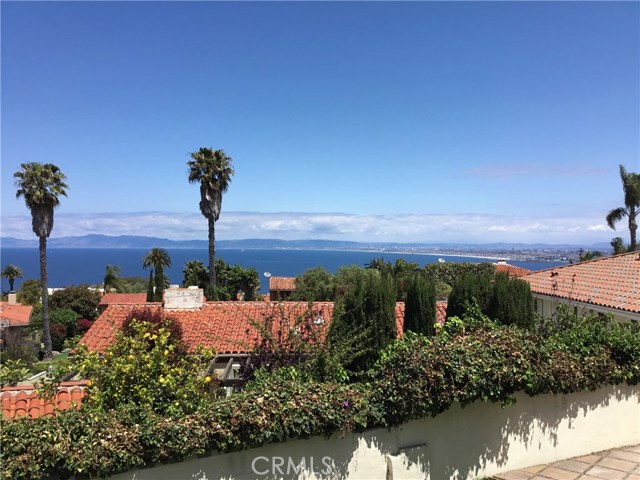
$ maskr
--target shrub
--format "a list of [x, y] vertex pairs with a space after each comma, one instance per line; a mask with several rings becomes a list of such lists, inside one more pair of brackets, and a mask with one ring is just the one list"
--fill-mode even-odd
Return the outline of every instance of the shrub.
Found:
[[49, 307], [52, 311], [55, 309], [69, 308], [77, 313], [79, 317], [90, 319], [95, 319], [98, 315], [98, 308], [100, 299], [100, 295], [97, 291], [91, 290], [85, 285], [79, 286], [70, 286], [54, 292], [49, 298]]
[[118, 334], [116, 340], [107, 350], [102, 358], [95, 352], [89, 352], [81, 346], [74, 367], [83, 378], [90, 378], [88, 405], [95, 410], [106, 411], [127, 405], [138, 410], [173, 416], [178, 416], [193, 412], [207, 404], [218, 391], [218, 384], [205, 372], [214, 355], [212, 350], [201, 349], [194, 355], [189, 355], [181, 341], [176, 338], [175, 322], [165, 318], [159, 323], [153, 322], [159, 318], [150, 313], [145, 319], [139, 320], [135, 318], [128, 320], [124, 331]]
[[318, 313], [313, 311], [310, 305], [306, 312], [292, 319], [286, 317], [282, 311], [277, 315], [265, 318], [262, 322], [252, 322], [259, 334], [253, 347], [249, 361], [243, 363], [240, 368], [241, 379], [245, 381], [254, 380], [256, 375], [263, 376], [283, 368], [294, 367], [305, 374], [305, 378], [321, 382], [330, 380], [339, 381], [344, 381], [348, 378], [341, 364], [350, 356], [347, 349], [342, 345], [326, 342], [326, 325], [322, 322], [318, 322]]
[[[141, 414], [140, 409], [128, 402], [110, 411], [98, 409], [92, 402], [85, 403], [80, 411], [66, 410], [53, 417], [0, 421], [0, 460], [4, 477], [15, 479], [41, 478], [53, 475], [68, 477], [75, 474], [106, 476], [152, 463], [177, 461], [209, 451], [228, 452], [291, 439], [397, 425], [412, 419], [445, 412], [454, 401], [464, 405], [477, 400], [494, 401], [507, 405], [513, 402], [515, 392], [524, 391], [532, 395], [543, 393], [565, 393], [597, 389], [601, 384], [640, 383], [640, 331], [638, 326], [594, 318], [585, 319], [546, 337], [514, 326], [498, 325], [473, 309], [462, 319], [453, 319], [434, 337], [426, 337], [410, 332], [387, 346], [363, 382], [349, 385], [332, 382], [314, 383], [303, 368], [289, 367], [276, 370], [270, 375], [258, 374], [243, 392], [208, 404], [187, 415], [163, 416], [161, 411], [148, 410]], [[134, 342], [143, 345], [141, 356], [153, 349], [161, 340], [144, 336], [147, 330]], [[125, 378], [128, 350], [121, 350], [120, 362], [114, 363]], [[128, 374], [138, 375], [137, 363]], [[163, 338], [170, 338], [166, 329]]]
[[64, 348], [64, 341], [67, 336], [67, 328], [65, 325], [58, 323], [51, 323], [50, 326], [50, 330], [52, 345], [52, 349], [56, 351], [62, 351]]
[[78, 319], [76, 322], [76, 332], [81, 335], [85, 333], [90, 329], [94, 322], [86, 319]]
[[11, 386], [15, 385], [20, 381], [25, 379], [30, 375], [30, 371], [25, 362], [21, 360], [17, 360], [5, 359], [0, 366], [0, 387]]
[[80, 316], [73, 310], [69, 308], [60, 308], [56, 309], [51, 309], [49, 313], [49, 320], [51, 324], [56, 323], [64, 325], [67, 329], [67, 334], [70, 336], [75, 335], [76, 331], [76, 323]]

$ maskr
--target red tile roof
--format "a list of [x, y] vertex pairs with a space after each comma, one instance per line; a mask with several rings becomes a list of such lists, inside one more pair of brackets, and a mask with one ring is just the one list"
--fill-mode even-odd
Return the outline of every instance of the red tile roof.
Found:
[[531, 270], [525, 268], [507, 264], [505, 263], [495, 263], [495, 272], [498, 273], [502, 272], [507, 273], [508, 276], [513, 278], [517, 277], [521, 277], [528, 274], [532, 272]]
[[532, 273], [521, 278], [530, 282], [532, 293], [557, 297], [625, 311], [640, 313], [640, 252], [634, 252], [610, 257], [603, 257], [581, 263], [548, 269]]
[[269, 291], [292, 291], [296, 290], [296, 286], [295, 281], [296, 277], [275, 277], [273, 276], [269, 278]]
[[146, 293], [105, 293], [101, 298], [99, 302], [100, 306], [113, 305], [141, 304], [146, 302]]
[[35, 387], [31, 385], [12, 387], [5, 387], [0, 390], [0, 401], [2, 409], [2, 413], [6, 419], [12, 419], [16, 417], [28, 416], [35, 418], [54, 415], [56, 411], [80, 407], [85, 394], [85, 389], [86, 381], [78, 382], [65, 382], [61, 384], [56, 393], [54, 398], [50, 401], [39, 397]]
[[[258, 336], [258, 330], [252, 325], [252, 321], [260, 321], [270, 317], [275, 319], [284, 318], [291, 321], [308, 311], [308, 302], [271, 302], [257, 301], [255, 302], [206, 302], [200, 310], [178, 310], [167, 313], [181, 326], [183, 339], [192, 352], [199, 345], [214, 347], [218, 354], [234, 354], [250, 352]], [[115, 338], [115, 333], [122, 325], [127, 316], [137, 306], [129, 305], [110, 305], [94, 323], [81, 340], [90, 350], [104, 352]], [[324, 328], [330, 323], [333, 312], [333, 302], [314, 302], [311, 307], [312, 315], [321, 317], [324, 321]], [[404, 303], [396, 303], [396, 323], [399, 336], [401, 335], [404, 316]], [[151, 310], [160, 310], [160, 305], [147, 305]]]
[[8, 326], [25, 326], [29, 324], [31, 314], [33, 307], [28, 305], [17, 304], [11, 305], [7, 302], [0, 302], [0, 320], [3, 321], [8, 322]]

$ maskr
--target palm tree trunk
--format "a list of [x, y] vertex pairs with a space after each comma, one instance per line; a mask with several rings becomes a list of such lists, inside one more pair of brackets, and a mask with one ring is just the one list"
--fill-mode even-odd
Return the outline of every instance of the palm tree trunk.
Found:
[[637, 212], [631, 211], [629, 217], [630, 242], [630, 251], [635, 251], [637, 247], [636, 234], [637, 230], [636, 213]]
[[45, 359], [52, 359], [52, 345], [48, 313], [48, 285], [47, 272], [46, 249], [47, 240], [45, 236], [39, 236], [39, 243], [40, 266], [41, 282], [42, 308], [42, 326], [43, 330], [44, 356]]
[[208, 238], [209, 244], [208, 248], [209, 260], [209, 282], [212, 287], [213, 295], [212, 300], [217, 300], [216, 285], [215, 258], [215, 219], [212, 217], [208, 217]]

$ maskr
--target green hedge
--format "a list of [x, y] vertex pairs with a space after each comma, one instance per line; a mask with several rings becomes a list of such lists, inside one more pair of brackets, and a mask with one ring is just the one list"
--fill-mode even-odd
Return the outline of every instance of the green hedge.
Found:
[[179, 418], [163, 418], [155, 415], [140, 417], [139, 412], [123, 409], [117, 412], [65, 411], [53, 418], [25, 419], [1, 422], [1, 462], [3, 478], [40, 478], [49, 475], [69, 476], [77, 472], [92, 476], [110, 475], [144, 465], [178, 460], [210, 451], [228, 452], [296, 438], [398, 425], [409, 420], [445, 412], [455, 401], [465, 405], [480, 399], [510, 404], [516, 391], [524, 391], [531, 395], [546, 393], [565, 393], [596, 389], [602, 385], [623, 383], [636, 384], [640, 381], [640, 336], [637, 325], [621, 324], [591, 317], [559, 332], [546, 336], [512, 327], [496, 326], [485, 320], [466, 323], [453, 318], [436, 337], [428, 338], [410, 333], [387, 347], [376, 365], [369, 373], [368, 381], [350, 385], [301, 381], [306, 377], [290, 366], [249, 384], [244, 392], [219, 401], [205, 410]]

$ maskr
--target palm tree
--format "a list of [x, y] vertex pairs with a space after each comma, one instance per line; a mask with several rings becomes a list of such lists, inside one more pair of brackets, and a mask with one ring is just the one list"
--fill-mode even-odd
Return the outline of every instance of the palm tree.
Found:
[[610, 243], [613, 249], [613, 254], [616, 255], [624, 253], [628, 251], [628, 248], [621, 237], [614, 237]]
[[48, 359], [52, 357], [52, 347], [48, 315], [47, 265], [46, 250], [47, 239], [52, 231], [54, 220], [54, 208], [59, 205], [59, 195], [67, 196], [66, 190], [69, 186], [63, 181], [67, 178], [56, 165], [32, 162], [21, 164], [18, 172], [14, 173], [15, 181], [17, 187], [16, 198], [24, 197], [26, 206], [30, 209], [32, 217], [32, 230], [39, 239], [39, 248], [42, 298], [42, 313], [44, 356]]
[[171, 264], [171, 260], [167, 251], [162, 248], [153, 248], [143, 259], [143, 268], [151, 267], [155, 268], [155, 275], [154, 282], [155, 286], [154, 301], [162, 301], [162, 295], [165, 287], [166, 281], [163, 271], [165, 267], [168, 268]]
[[3, 268], [0, 277], [8, 279], [10, 292], [14, 292], [14, 285], [15, 279], [22, 278], [23, 276], [23, 272], [21, 268], [13, 264], [9, 264]]
[[603, 256], [602, 252], [598, 251], [593, 251], [580, 249], [578, 253], [578, 261], [579, 263], [592, 260]]
[[183, 273], [183, 286], [186, 288], [190, 286], [198, 286], [201, 288], [203, 288], [207, 281], [207, 271], [202, 261], [196, 260], [186, 261]]
[[208, 221], [209, 259], [209, 281], [212, 287], [214, 297], [216, 296], [215, 291], [216, 282], [215, 273], [215, 223], [219, 218], [223, 193], [227, 191], [229, 184], [234, 173], [230, 157], [226, 156], [223, 150], [213, 150], [209, 148], [200, 148], [198, 152], [190, 153], [192, 159], [186, 163], [189, 168], [187, 180], [191, 183], [200, 183], [200, 191], [201, 199], [199, 205], [201, 213]]
[[637, 226], [637, 218], [640, 213], [640, 174], [632, 172], [627, 172], [623, 165], [620, 165], [620, 175], [623, 187], [624, 197], [624, 207], [619, 207], [610, 211], [606, 217], [606, 220], [609, 227], [615, 230], [615, 224], [626, 216], [628, 219], [628, 225], [631, 240], [629, 247], [629, 251], [635, 251], [637, 247], [636, 236]]
[[104, 290], [104, 294], [108, 293], [109, 286], [117, 291], [121, 288], [120, 286], [121, 280], [119, 275], [121, 271], [120, 267], [109, 264], [106, 267], [105, 275], [103, 280]]

